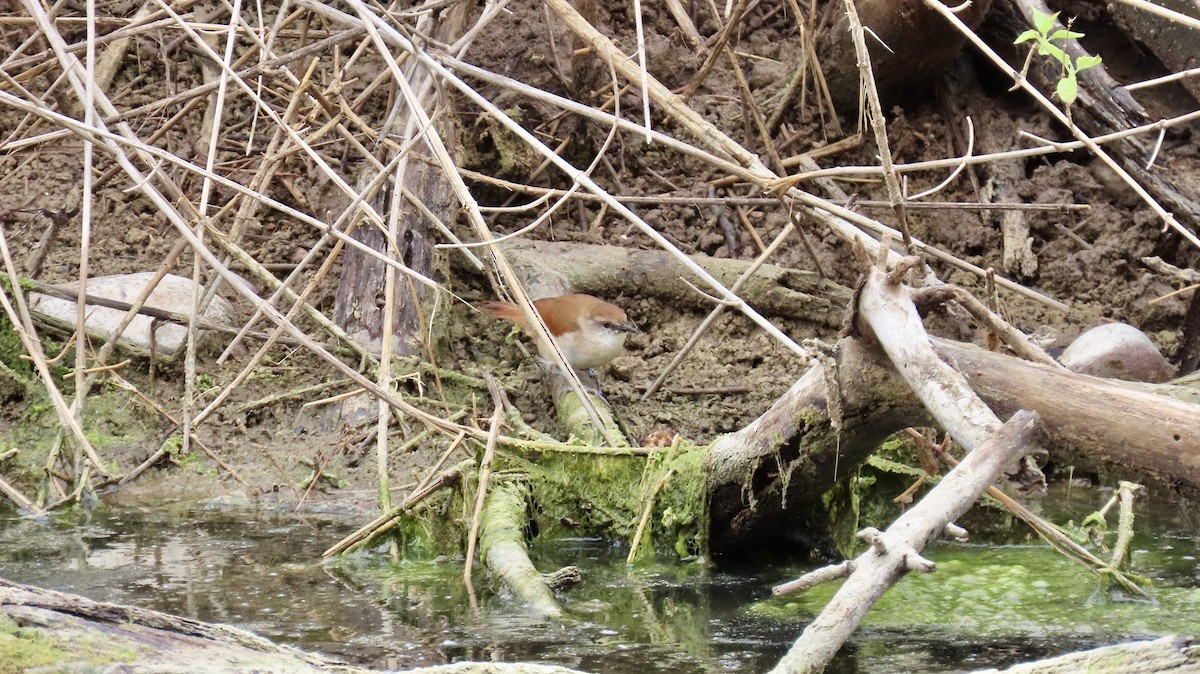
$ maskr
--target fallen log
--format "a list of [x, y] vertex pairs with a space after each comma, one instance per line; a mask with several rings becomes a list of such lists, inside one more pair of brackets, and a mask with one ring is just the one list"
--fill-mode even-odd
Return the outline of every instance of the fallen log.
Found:
[[950, 340], [933, 340], [937, 354], [966, 373], [974, 389], [998, 414], [1007, 415], [1020, 408], [1039, 411], [1047, 428], [1047, 448], [1055, 460], [1086, 468], [1169, 485], [1188, 498], [1200, 498], [1200, 405], [1185, 400], [1196, 395], [1195, 389], [1167, 384], [1138, 384], [1094, 377], [1053, 369]]
[[528, 521], [526, 514], [529, 497], [529, 486], [516, 481], [504, 481], [493, 486], [489, 492], [481, 518], [481, 555], [490, 571], [505, 584], [525, 607], [538, 615], [554, 619], [562, 619], [563, 612], [544, 576], [540, 574], [529, 559], [525, 537]]
[[[908, 426], [937, 425], [932, 416], [920, 403], [871, 339], [846, 337], [831, 347], [831, 359], [810, 369], [772, 407], [745, 428], [716, 440], [706, 458], [713, 552], [733, 552], [759, 541], [779, 542], [781, 529], [792, 534], [807, 524], [818, 530], [825, 512], [822, 495], [868, 457], [889, 434]], [[1033, 363], [968, 344], [932, 338], [935, 353], [965, 376], [974, 391], [998, 416], [1006, 417], [1021, 408], [1039, 413], [1045, 428], [1044, 446], [1054, 460], [1154, 484], [1166, 484], [1185, 497], [1200, 498], [1200, 404], [1194, 403], [1195, 389], [1167, 384], [1138, 384], [1102, 379]]]
[[93, 671], [142, 665], [153, 666], [156, 671], [184, 671], [204, 662], [206, 671], [340, 672], [344, 674], [365, 673], [371, 671], [337, 664], [315, 655], [274, 643], [244, 630], [171, 615], [151, 610], [91, 600], [80, 596], [0, 580], [0, 620], [17, 625], [13, 643], [6, 645], [7, 665], [15, 665], [14, 672], [36, 667], [57, 671]]
[[[91, 600], [81, 596], [0, 580], [0, 626], [11, 624], [20, 629], [3, 631], [8, 640], [4, 645], [5, 658], [0, 667], [4, 671], [127, 671], [232, 673], [237, 672], [286, 672], [290, 674], [371, 674], [376, 671], [345, 665], [291, 647], [277, 644], [242, 629], [176, 616], [152, 610]], [[415, 674], [582, 674], [575, 670], [555, 666], [520, 663], [462, 662], [404, 671]]]
[[971, 674], [1070, 674], [1083, 671], [1120, 672], [1124, 674], [1150, 674], [1158, 672], [1179, 674], [1200, 672], [1200, 651], [1191, 637], [1177, 636], [1165, 636], [1157, 639], [1120, 644], [1067, 654], [1053, 658], [1015, 665], [1003, 670], [989, 669], [976, 671]]

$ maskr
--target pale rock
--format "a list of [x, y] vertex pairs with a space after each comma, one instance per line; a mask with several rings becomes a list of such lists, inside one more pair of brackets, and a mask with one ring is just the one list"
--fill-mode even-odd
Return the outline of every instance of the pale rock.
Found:
[[1081, 335], [1065, 349], [1058, 359], [1060, 363], [1072, 371], [1093, 376], [1143, 382], [1158, 383], [1168, 381], [1174, 376], [1175, 367], [1168, 362], [1153, 343], [1141, 330], [1124, 323], [1108, 323], [1091, 329]]
[[[150, 356], [151, 329], [154, 328], [154, 356], [171, 361], [185, 346], [187, 335], [186, 326], [140, 314], [126, 327], [118, 344], [123, 350], [136, 355]], [[155, 274], [151, 272], [136, 273], [88, 278], [87, 295], [133, 304]], [[185, 315], [190, 315], [194, 284], [190, 279], [168, 274], [159, 283], [144, 304], [148, 307]], [[73, 331], [76, 323], [76, 302], [37, 293], [30, 293], [30, 308], [35, 317], [65, 330]], [[105, 342], [127, 312], [89, 304], [86, 309], [85, 325], [89, 338], [98, 342]], [[208, 321], [231, 326], [234, 316], [233, 307], [221, 297], [214, 297], [201, 316]], [[68, 291], [76, 291], [78, 281], [57, 286]], [[201, 331], [202, 340], [207, 331]]]

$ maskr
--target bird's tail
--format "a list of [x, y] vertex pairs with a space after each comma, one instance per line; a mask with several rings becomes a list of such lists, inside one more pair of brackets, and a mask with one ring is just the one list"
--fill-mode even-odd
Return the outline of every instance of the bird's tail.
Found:
[[509, 302], [501, 301], [491, 301], [482, 305], [483, 312], [493, 318], [507, 320], [520, 325], [524, 325], [525, 321], [524, 317], [516, 305]]

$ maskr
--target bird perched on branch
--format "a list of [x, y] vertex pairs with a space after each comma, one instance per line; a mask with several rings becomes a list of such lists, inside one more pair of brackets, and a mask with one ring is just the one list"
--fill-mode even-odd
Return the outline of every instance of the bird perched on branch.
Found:
[[[532, 303], [554, 338], [567, 363], [576, 371], [591, 370], [605, 366], [623, 352], [626, 335], [639, 331], [620, 307], [588, 294], [570, 294], [538, 300]], [[510, 302], [487, 302], [482, 310], [492, 317], [510, 321], [529, 331], [529, 325], [518, 307]], [[543, 346], [538, 344], [542, 357], [549, 360]]]

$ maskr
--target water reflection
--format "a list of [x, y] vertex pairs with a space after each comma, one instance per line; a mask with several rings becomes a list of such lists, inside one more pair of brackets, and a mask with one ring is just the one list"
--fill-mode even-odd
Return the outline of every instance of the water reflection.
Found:
[[326, 565], [318, 562], [321, 551], [354, 528], [354, 523], [339, 519], [198, 511], [170, 515], [149, 511], [99, 509], [80, 521], [67, 517], [38, 521], [8, 519], [0, 522], [0, 577], [104, 600], [153, 608], [197, 619], [235, 625], [276, 640], [369, 667], [404, 668], [466, 659], [546, 662], [598, 672], [692, 672], [765, 670], [775, 662], [795, 635], [793, 626], [739, 616], [739, 607], [768, 592], [769, 582], [753, 573], [722, 574], [694, 565], [671, 565], [627, 571], [621, 555], [598, 541], [564, 541], [555, 553], [536, 560], [546, 570], [570, 563], [584, 567], [585, 583], [565, 597], [574, 622], [559, 625], [525, 613], [481, 582], [482, 607], [472, 614], [461, 580], [461, 562], [406, 561], [395, 565], [382, 557], [363, 555]]
[[[802, 607], [780, 617], [747, 609], [768, 596], [770, 586], [799, 574], [802, 568], [767, 565], [730, 572], [694, 564], [671, 564], [630, 569], [623, 564], [623, 553], [599, 541], [582, 539], [545, 544], [536, 563], [547, 572], [569, 563], [583, 567], [584, 582], [564, 598], [573, 623], [557, 625], [523, 613], [512, 601], [480, 581], [481, 609], [472, 613], [460, 580], [461, 562], [408, 561], [396, 564], [378, 556], [362, 555], [325, 565], [319, 561], [320, 552], [354, 528], [357, 522], [330, 516], [223, 512], [197, 508], [178, 512], [102, 508], [89, 514], [34, 521], [11, 518], [0, 520], [0, 577], [107, 601], [131, 604], [248, 629], [269, 638], [360, 665], [379, 668], [406, 668], [465, 659], [546, 662], [609, 674], [664, 672], [767, 671], [790, 645], [813, 610]], [[865, 627], [829, 671], [841, 672], [952, 671], [1008, 664], [1136, 634], [1137, 630], [1102, 624], [1065, 629], [1072, 639], [1046, 638], [1054, 630], [979, 636], [932, 624], [914, 626], [904, 614], [898, 623]], [[1143, 515], [1139, 524], [1165, 533], [1145, 537], [1135, 563], [1165, 587], [1195, 588], [1200, 582], [1189, 512], [1167, 507]], [[943, 558], [975, 554], [961, 549], [944, 552]], [[1084, 514], [1095, 506], [1089, 502], [1073, 504]], [[947, 562], [943, 582], [955, 568]]]

